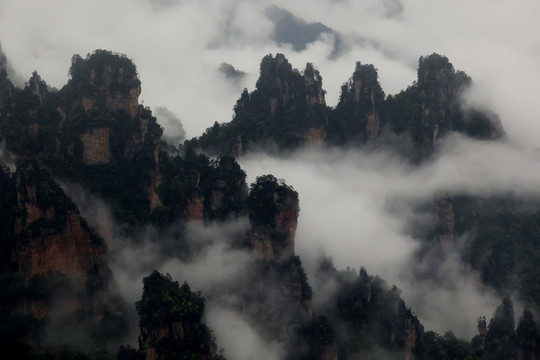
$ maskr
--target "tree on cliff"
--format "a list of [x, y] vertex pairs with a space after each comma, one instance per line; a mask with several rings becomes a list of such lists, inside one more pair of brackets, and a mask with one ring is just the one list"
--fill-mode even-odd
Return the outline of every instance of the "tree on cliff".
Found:
[[141, 350], [149, 353], [155, 353], [161, 359], [210, 359], [223, 358], [216, 355], [213, 333], [205, 325], [200, 323], [204, 310], [205, 299], [199, 293], [193, 292], [186, 281], [181, 287], [178, 282], [173, 280], [169, 274], [164, 275], [155, 270], [149, 276], [143, 279], [143, 292], [141, 300], [136, 303], [136, 309], [140, 317], [139, 323], [141, 334], [139, 339]]
[[251, 184], [249, 195], [247, 202], [249, 210], [249, 217], [252, 222], [257, 225], [266, 225], [271, 226], [275, 225], [275, 215], [278, 210], [277, 200], [282, 199], [291, 198], [298, 201], [298, 193], [291, 187], [293, 186], [286, 185], [283, 179], [278, 179], [271, 174], [270, 174], [257, 177], [255, 182]]
[[[324, 127], [327, 121], [327, 112], [322, 87], [322, 78], [312, 64], [308, 63], [303, 73], [293, 68], [283, 54], [276, 54], [274, 58], [270, 53], [262, 59], [260, 66], [260, 76], [256, 84], [256, 89], [250, 93], [245, 89], [242, 93], [234, 108], [235, 115], [231, 122], [220, 124], [216, 123], [201, 136], [188, 142], [211, 153], [222, 154], [232, 153], [239, 156], [241, 152], [251, 151], [256, 147], [275, 147], [282, 149], [298, 147], [305, 141], [304, 137], [309, 129], [320, 129]], [[242, 151], [237, 150], [241, 144]]]
[[497, 307], [489, 324], [486, 339], [486, 350], [490, 359], [511, 359], [515, 357], [516, 349], [516, 335], [514, 331], [515, 325], [513, 303], [507, 296], [503, 300], [501, 305]]

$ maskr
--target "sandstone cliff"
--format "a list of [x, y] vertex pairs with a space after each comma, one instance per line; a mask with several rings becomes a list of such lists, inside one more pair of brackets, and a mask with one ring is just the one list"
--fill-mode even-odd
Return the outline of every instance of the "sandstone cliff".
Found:
[[471, 85], [471, 79], [463, 71], [455, 71], [453, 66], [446, 57], [437, 54], [433, 54], [425, 57], [420, 57], [419, 63], [417, 84], [421, 101], [421, 123], [423, 143], [426, 150], [431, 151], [436, 148], [442, 138], [450, 131], [459, 131], [473, 137], [492, 139], [501, 137], [503, 133], [499, 120], [495, 115], [474, 110], [463, 109], [460, 97], [463, 91]]
[[[98, 321], [103, 317], [108, 301], [110, 271], [107, 265], [106, 251], [104, 242], [86, 223], [73, 203], [50, 177], [45, 169], [36, 162], [30, 161], [19, 167], [15, 175], [19, 212], [14, 224], [17, 243], [13, 251], [13, 259], [17, 265], [19, 274], [30, 284], [41, 281], [45, 281], [52, 276], [64, 278], [71, 291], [63, 294], [62, 302], [70, 307], [62, 309], [63, 312], [86, 311], [88, 315]], [[36, 318], [45, 318], [52, 310], [53, 302], [58, 300], [54, 287], [48, 297], [29, 300], [24, 303], [25, 310], [32, 312]]]
[[294, 69], [284, 55], [279, 53], [274, 56], [270, 54], [261, 59], [260, 74], [255, 90], [250, 93], [245, 88], [234, 108], [235, 114], [232, 121], [221, 125], [217, 123], [198, 139], [194, 139], [194, 145], [214, 154], [233, 154], [237, 156], [257, 147], [276, 147], [281, 149], [290, 148], [306, 143], [315, 144], [321, 144], [326, 140], [328, 122], [325, 92], [322, 87], [322, 77], [310, 62], [302, 73]]
[[[299, 204], [296, 192], [282, 191], [280, 187], [273, 189], [261, 189], [261, 192], [254, 188], [250, 194], [254, 206], [249, 208], [250, 216], [250, 241], [254, 250], [265, 259], [284, 258], [294, 255], [294, 239], [297, 226], [297, 220], [299, 213]], [[260, 185], [265, 186], [270, 184]], [[269, 191], [268, 193], [262, 191]]]
[[355, 70], [349, 81], [342, 86], [340, 98], [339, 102], [332, 114], [329, 129], [329, 138], [331, 142], [341, 144], [348, 142], [359, 143], [373, 142], [379, 135], [381, 126], [380, 111], [383, 104], [385, 95], [378, 81], [378, 75], [377, 70], [372, 64], [363, 64], [357, 61]]
[[423, 329], [418, 320], [406, 306], [400, 295], [398, 289], [392, 289], [390, 294], [391, 298], [392, 312], [393, 319], [391, 323], [390, 338], [390, 342], [403, 349], [403, 360], [411, 360], [415, 358], [415, 351], [417, 343], [421, 336]]
[[453, 201], [449, 194], [443, 191], [439, 191], [435, 193], [434, 208], [436, 223], [436, 228], [439, 240], [442, 243], [447, 243], [453, 241], [454, 237], [455, 229], [455, 221]]
[[[138, 103], [141, 87], [135, 66], [127, 57], [104, 50], [98, 50], [84, 58], [73, 56], [69, 83], [58, 92], [49, 92], [44, 81], [34, 72], [25, 89], [14, 98], [11, 112], [5, 115], [2, 125], [8, 148], [21, 155], [41, 154], [45, 164], [55, 175], [72, 182], [78, 182], [93, 192], [109, 201], [115, 209], [123, 209], [115, 214], [123, 221], [134, 222], [147, 219], [162, 202], [156, 191], [162, 181], [159, 168], [159, 146], [162, 130], [149, 110]], [[16, 131], [12, 129], [25, 129]]]
[[[256, 272], [261, 278], [261, 289], [254, 291], [263, 293], [269, 291], [268, 289], [280, 289], [280, 295], [285, 297], [281, 300], [273, 299], [277, 302], [291, 303], [291, 311], [295, 311], [295, 307], [299, 306], [304, 316], [310, 317], [312, 313], [311, 300], [311, 289], [308, 283], [307, 278], [299, 258], [294, 255], [294, 239], [299, 211], [298, 194], [293, 189], [271, 175], [257, 177], [256, 182], [251, 185], [250, 193], [248, 199], [248, 208], [250, 223], [249, 238], [250, 244], [255, 253], [260, 257], [259, 268]], [[267, 304], [271, 309], [276, 305]]]

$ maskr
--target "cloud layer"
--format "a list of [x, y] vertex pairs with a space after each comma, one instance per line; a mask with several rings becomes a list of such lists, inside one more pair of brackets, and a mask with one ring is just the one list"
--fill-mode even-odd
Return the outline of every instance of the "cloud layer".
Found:
[[[510, 139], [506, 144], [475, 143], [458, 137], [447, 140], [442, 154], [416, 170], [391, 154], [338, 150], [324, 151], [313, 149], [300, 151], [286, 159], [257, 155], [241, 160], [251, 182], [258, 175], [270, 173], [283, 178], [300, 192], [301, 209], [297, 238], [297, 251], [309, 268], [322, 253], [331, 256], [338, 268], [365, 266], [370, 273], [380, 275], [404, 290], [404, 296], [428, 328], [443, 331], [449, 328], [464, 336], [471, 335], [462, 325], [470, 321], [473, 331], [476, 315], [490, 316], [495, 305], [494, 298], [475, 287], [475, 274], [466, 271], [456, 255], [460, 248], [451, 249], [442, 268], [456, 270], [443, 286], [432, 282], [416, 283], [407, 275], [415, 270], [410, 258], [419, 245], [408, 229], [410, 222], [428, 214], [413, 214], [410, 202], [430, 200], [437, 189], [488, 196], [511, 191], [521, 196], [538, 195], [537, 185], [540, 178], [539, 154], [535, 149], [540, 142], [539, 124], [540, 104], [536, 98], [540, 91], [540, 42], [537, 21], [540, 5], [536, 0], [497, 1], [487, 0], [472, 1], [370, 0], [365, 1], [333, 0], [310, 1], [266, 0], [258, 1], [236, 0], [227, 1], [135, 0], [76, 2], [65, 0], [2, 0], [0, 4], [0, 42], [15, 71], [26, 80], [35, 69], [52, 86], [59, 88], [65, 84], [72, 54], [84, 55], [99, 48], [125, 53], [136, 62], [143, 87], [141, 98], [149, 108], [167, 107], [173, 126], [162, 120], [167, 136], [177, 140], [181, 134], [175, 115], [181, 120], [188, 137], [197, 136], [216, 121], [222, 122], [231, 120], [233, 106], [244, 86], [253, 91], [261, 58], [268, 53], [283, 52], [296, 68], [302, 69], [307, 62], [313, 62], [322, 74], [329, 105], [336, 105], [341, 84], [352, 75], [355, 62], [372, 63], [378, 68], [381, 84], [387, 94], [400, 92], [415, 80], [418, 56], [437, 52], [447, 56], [455, 67], [468, 73], [476, 83], [466, 99], [469, 103], [490, 108], [499, 114]], [[177, 279], [193, 282], [197, 290], [206, 290], [236, 270], [232, 263], [246, 261], [243, 254], [210, 245], [200, 257], [188, 263], [171, 260], [160, 264], [159, 250], [151, 240], [120, 253], [113, 263], [116, 276], [130, 302], [140, 296], [141, 278], [154, 267], [170, 272]], [[299, 52], [286, 42], [280, 45], [273, 39], [275, 25], [266, 13], [272, 5], [284, 9], [308, 23], [320, 22], [340, 34], [341, 52], [334, 54], [336, 37], [328, 32]], [[220, 324], [231, 322], [233, 326], [244, 326], [241, 319], [216, 310], [216, 333], [228, 335]], [[248, 74], [234, 83], [227, 79], [218, 69], [222, 62]], [[234, 229], [192, 229], [197, 236], [217, 237], [217, 231], [234, 234]], [[216, 273], [205, 273], [201, 267], [204, 261], [212, 261]], [[466, 295], [462, 298], [451, 297], [456, 288]], [[458, 304], [461, 311], [457, 312], [449, 304]], [[122, 266], [137, 263], [138, 269]], [[432, 295], [419, 299], [418, 293]], [[237, 356], [248, 358], [249, 352]]]
[[[540, 51], [536, 18], [540, 5], [536, 0], [521, 0], [511, 3], [484, 0], [473, 2], [463, 0], [448, 2], [443, 1], [397, 0], [355, 2], [344, 0], [301, 1], [269, 0], [258, 1], [236, 0], [226, 2], [166, 0], [119, 0], [112, 3], [102, 0], [86, 2], [23, 0], [5, 0], [0, 3], [0, 41], [15, 70], [26, 79], [35, 69], [53, 86], [60, 87], [66, 82], [71, 56], [76, 53], [84, 55], [98, 48], [104, 48], [127, 54], [137, 64], [143, 85], [142, 98], [149, 107], [165, 106], [182, 120], [188, 137], [197, 136], [215, 121], [223, 122], [231, 119], [233, 106], [244, 85], [253, 90], [260, 60], [267, 53], [284, 52], [296, 68], [302, 69], [308, 61], [314, 63], [323, 76], [329, 105], [334, 105], [338, 98], [340, 85], [352, 75], [355, 62], [372, 63], [378, 68], [381, 82], [386, 93], [395, 93], [414, 82], [418, 57], [435, 52], [448, 56], [457, 69], [465, 70], [478, 83], [472, 99], [487, 105], [503, 116], [503, 123], [511, 138], [530, 146], [538, 145], [537, 123], [540, 105], [535, 99], [540, 89]], [[326, 33], [301, 51], [294, 51], [292, 45], [285, 43], [279, 45], [273, 40], [275, 24], [267, 15], [272, 5], [284, 9], [308, 23], [320, 22], [340, 34], [344, 51], [332, 57], [336, 38]], [[220, 75], [218, 69], [223, 61], [249, 74], [240, 83], [232, 84]]]
[[[313, 280], [314, 268], [321, 255], [330, 257], [338, 269], [365, 267], [369, 273], [377, 275], [400, 288], [407, 303], [419, 316], [426, 328], [443, 333], [450, 329], [459, 336], [470, 338], [475, 332], [475, 320], [481, 314], [489, 318], [500, 300], [481, 285], [479, 276], [460, 260], [461, 250], [467, 241], [466, 237], [418, 261], [415, 255], [422, 240], [415, 238], [412, 226], [431, 226], [435, 223], [434, 194], [442, 189], [456, 195], [474, 195], [483, 197], [510, 194], [523, 199], [540, 195], [537, 184], [540, 180], [540, 154], [505, 143], [479, 142], [456, 136], [447, 139], [432, 160], [418, 167], [411, 165], [393, 153], [337, 149], [305, 148], [284, 158], [260, 154], [255, 154], [241, 159], [241, 166], [246, 170], [250, 183], [259, 175], [270, 173], [284, 179], [298, 191], [301, 207], [296, 240], [296, 251], [308, 269], [308, 274]], [[419, 203], [427, 210], [418, 212]], [[317, 283], [313, 292], [317, 297]]]

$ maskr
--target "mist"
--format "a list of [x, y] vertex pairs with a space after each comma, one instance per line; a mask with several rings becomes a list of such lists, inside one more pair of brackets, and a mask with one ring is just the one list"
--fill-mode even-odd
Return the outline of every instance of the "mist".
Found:
[[[463, 237], [427, 255], [420, 262], [415, 255], [423, 241], [415, 235], [415, 228], [435, 225], [434, 196], [437, 190], [444, 190], [453, 195], [470, 195], [485, 197], [510, 194], [522, 199], [539, 196], [540, 158], [538, 152], [518, 147], [507, 142], [481, 142], [454, 135], [445, 140], [432, 159], [417, 167], [395, 153], [352, 149], [303, 148], [285, 157], [275, 157], [260, 152], [240, 158], [241, 167], [248, 173], [248, 181], [252, 183], [257, 175], [270, 173], [285, 180], [299, 192], [300, 210], [295, 248], [305, 264], [316, 298], [318, 291], [314, 273], [322, 255], [331, 258], [337, 269], [365, 267], [370, 274], [379, 276], [402, 290], [405, 301], [419, 317], [425, 328], [441, 333], [450, 330], [462, 338], [469, 339], [476, 333], [476, 320], [481, 314], [489, 318], [500, 301], [494, 293], [481, 284], [479, 275], [461, 260], [462, 251], [468, 239]], [[428, 210], [418, 211], [421, 204]]]
[[[519, 0], [509, 3], [485, 0], [475, 1], [370, 0], [361, 2], [328, 0], [314, 2], [277, 0], [247, 1], [120, 0], [113, 3], [102, 0], [86, 2], [23, 0], [0, 1], [0, 42], [9, 62], [11, 79], [20, 87], [35, 69], [49, 85], [60, 88], [67, 82], [71, 57], [75, 54], [85, 55], [99, 48], [127, 54], [136, 64], [142, 84], [141, 102], [153, 109], [164, 130], [164, 138], [176, 146], [184, 138], [198, 136], [215, 122], [231, 121], [234, 105], [244, 87], [253, 91], [263, 55], [281, 52], [301, 71], [309, 61], [321, 72], [328, 105], [336, 105], [341, 84], [352, 75], [356, 61], [375, 64], [384, 93], [394, 95], [414, 82], [419, 56], [436, 52], [448, 57], [456, 69], [465, 71], [476, 82], [464, 99], [471, 106], [490, 109], [499, 114], [509, 140], [502, 143], [477, 142], [458, 136], [448, 137], [431, 160], [416, 168], [394, 153], [345, 149], [305, 148], [283, 157], [255, 153], [239, 160], [251, 183], [256, 176], [271, 173], [299, 191], [301, 209], [296, 239], [296, 250], [306, 268], [316, 297], [324, 295], [313, 275], [320, 256], [330, 256], [338, 269], [363, 267], [400, 288], [407, 303], [416, 312], [426, 329], [442, 332], [449, 330], [468, 340], [474, 333], [478, 315], [490, 316], [500, 300], [478, 284], [478, 276], [461, 261], [460, 254], [468, 240], [466, 235], [442, 250], [446, 260], [435, 267], [429, 255], [419, 264], [413, 259], [421, 244], [411, 230], [411, 224], [430, 224], [433, 214], [415, 212], [415, 205], [432, 203], [435, 190], [485, 197], [509, 193], [524, 198], [539, 195], [540, 165], [539, 132], [540, 52], [537, 19], [540, 3], [534, 0]], [[165, 238], [150, 226], [134, 240], [118, 224], [114, 224], [105, 203], [77, 188], [66, 190], [92, 225], [105, 237], [111, 250], [110, 265], [124, 300], [131, 306], [142, 294], [142, 279], [154, 269], [171, 274], [176, 281], [188, 281], [194, 290], [209, 294], [207, 321], [215, 330], [219, 344], [232, 357], [247, 359], [254, 354], [280, 354], [281, 344], [262, 344], [259, 335], [240, 315], [220, 301], [213, 302], [214, 289], [226, 279], [238, 275], [252, 261], [249, 254], [230, 247], [231, 240], [243, 235], [247, 219], [206, 227], [199, 223], [188, 223], [181, 245], [197, 249], [197, 255], [185, 262], [165, 250], [183, 251], [173, 231]], [[331, 29], [301, 48], [275, 40], [275, 24], [267, 10], [274, 6], [287, 11], [307, 24], [318, 22]], [[219, 68], [225, 62], [244, 73], [232, 81]], [[237, 330], [252, 346], [242, 350], [227, 325]], [[421, 280], [417, 275], [425, 271], [434, 272], [433, 277]], [[132, 345], [136, 343], [136, 334], [131, 334]], [[336, 42], [343, 42], [336, 53]]]
[[[75, 54], [85, 55], [96, 49], [106, 49], [124, 53], [136, 63], [142, 83], [141, 100], [151, 108], [163, 105], [182, 120], [188, 138], [199, 135], [214, 123], [231, 121], [233, 106], [244, 86], [253, 91], [262, 57], [270, 53], [283, 52], [295, 67], [302, 70], [307, 62], [312, 62], [322, 75], [328, 104], [332, 106], [337, 103], [340, 87], [353, 73], [355, 62], [372, 63], [378, 68], [381, 84], [386, 94], [395, 94], [415, 81], [418, 57], [436, 52], [448, 57], [455, 67], [468, 73], [476, 84], [470, 100], [486, 106], [501, 115], [504, 127], [512, 140], [529, 147], [535, 147], [539, 142], [537, 115], [540, 111], [540, 104], [534, 99], [540, 91], [540, 71], [537, 23], [535, 15], [540, 11], [540, 4], [534, 0], [519, 0], [510, 4], [483, 0], [472, 3], [464, 0], [450, 2], [409, 0], [367, 1], [358, 2], [325, 0], [315, 2], [274, 0], [257, 1], [235, 0], [226, 2], [165, 0], [121, 0], [111, 4], [103, 0], [81, 3], [59, 0], [44, 2], [36, 0], [5, 0], [0, 3], [0, 42], [14, 71], [27, 80], [34, 69], [52, 86], [59, 88], [66, 83], [71, 57]], [[272, 19], [267, 10], [274, 7], [287, 11], [307, 25], [318, 22], [334, 31], [322, 33], [300, 51], [287, 42], [279, 43], [275, 36], [276, 19]], [[222, 75], [219, 69], [221, 63], [228, 63], [247, 74], [233, 83]], [[334, 52], [336, 40], [341, 42], [340, 52]], [[164, 122], [165, 134], [170, 130]]]
[[[107, 240], [109, 265], [112, 271], [114, 280], [113, 289], [118, 292], [126, 305], [129, 327], [129, 332], [124, 340], [133, 347], [137, 347], [138, 325], [139, 318], [135, 310], [135, 302], [141, 299], [143, 287], [143, 278], [147, 276], [154, 270], [171, 275], [173, 279], [181, 284], [186, 281], [193, 291], [201, 292], [207, 303], [203, 321], [215, 332], [218, 349], [224, 350], [226, 357], [245, 360], [256, 357], [268, 360], [280, 359], [284, 353], [283, 344], [276, 341], [270, 341], [259, 333], [245, 312], [240, 310], [239, 306], [244, 300], [230, 291], [230, 287], [242, 282], [251, 271], [257, 256], [246, 249], [237, 248], [238, 241], [245, 237], [248, 227], [248, 221], [245, 217], [220, 223], [205, 224], [199, 221], [173, 224], [167, 231], [159, 232], [151, 226], [147, 226], [136, 235], [129, 235], [123, 226], [114, 222], [111, 211], [104, 201], [89, 193], [78, 184], [62, 183], [62, 187], [77, 205], [81, 213], [88, 221]], [[179, 238], [178, 229], [183, 233]]]

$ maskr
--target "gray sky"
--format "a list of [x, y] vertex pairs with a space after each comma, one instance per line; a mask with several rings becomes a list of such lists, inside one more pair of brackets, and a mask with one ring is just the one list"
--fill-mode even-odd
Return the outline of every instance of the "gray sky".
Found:
[[[540, 4], [537, 0], [496, 1], [490, 0], [423, 1], [419, 0], [366, 0], [362, 1], [332, 0], [309, 1], [267, 0], [250, 1], [240, 0], [217, 1], [157, 0], [76, 1], [70, 0], [0, 0], [0, 41], [15, 70], [27, 80], [36, 69], [49, 84], [59, 88], [66, 83], [71, 56], [76, 53], [84, 55], [100, 47], [124, 53], [136, 62], [143, 85], [141, 98], [148, 107], [165, 106], [182, 120], [188, 137], [197, 136], [215, 121], [223, 122], [231, 119], [233, 106], [244, 86], [253, 91], [261, 58], [268, 53], [283, 52], [296, 68], [303, 69], [307, 61], [312, 62], [321, 71], [329, 105], [336, 104], [340, 87], [352, 74], [355, 62], [372, 63], [377, 67], [383, 88], [387, 94], [399, 92], [415, 81], [418, 56], [437, 52], [447, 56], [457, 69], [466, 71], [477, 83], [473, 99], [487, 105], [502, 116], [503, 124], [511, 137], [528, 146], [536, 146], [540, 132], [537, 127], [540, 102], [535, 100], [540, 91], [540, 33], [537, 22]], [[275, 5], [310, 23], [318, 21], [340, 33], [346, 49], [336, 57], [331, 57], [335, 38], [324, 35], [301, 52], [295, 52], [289, 44], [279, 45], [272, 40], [273, 23], [266, 14], [270, 5]], [[223, 61], [251, 75], [239, 83], [231, 83], [216, 70]]]
[[[430, 200], [437, 189], [486, 195], [512, 190], [524, 196], [537, 195], [540, 181], [539, 153], [535, 150], [540, 142], [540, 34], [538, 22], [540, 2], [536, 0], [431, 0], [319, 0], [198, 1], [182, 0], [101, 0], [87, 1], [61, 0], [0, 0], [0, 42], [14, 69], [27, 80], [34, 69], [51, 85], [59, 88], [66, 83], [72, 54], [84, 55], [98, 48], [124, 53], [136, 63], [142, 83], [141, 101], [152, 109], [162, 105], [181, 120], [188, 138], [199, 135], [215, 121], [223, 122], [231, 120], [234, 105], [244, 86], [253, 91], [261, 58], [270, 53], [283, 52], [295, 68], [302, 70], [307, 62], [312, 62], [322, 75], [329, 105], [336, 105], [341, 84], [352, 75], [356, 61], [373, 64], [378, 68], [380, 81], [386, 94], [397, 93], [415, 81], [418, 57], [436, 52], [448, 57], [456, 69], [465, 71], [476, 83], [465, 102], [491, 109], [498, 113], [511, 142], [505, 145], [478, 144], [459, 138], [448, 141], [446, 155], [418, 169], [410, 169], [399, 160], [387, 154], [366, 155], [358, 152], [337, 150], [324, 153], [317, 149], [303, 150], [286, 160], [260, 155], [241, 160], [251, 182], [258, 175], [270, 173], [283, 178], [300, 193], [301, 208], [296, 249], [307, 266], [322, 252], [332, 256], [338, 268], [365, 266], [369, 273], [380, 275], [404, 290], [404, 296], [427, 328], [439, 331], [450, 329], [465, 337], [473, 334], [477, 315], [491, 316], [498, 300], [475, 287], [477, 274], [469, 272], [459, 261], [459, 243], [450, 250], [447, 261], [440, 266], [453, 275], [442, 284], [416, 283], [406, 275], [411, 268], [410, 257], [418, 245], [405, 231], [412, 215], [406, 205], [402, 212], [388, 212], [388, 205], [396, 200]], [[273, 4], [308, 22], [320, 22], [341, 34], [342, 50], [333, 57], [335, 38], [326, 33], [299, 53], [292, 46], [272, 41], [273, 24], [266, 13]], [[223, 61], [248, 74], [239, 81], [230, 81], [217, 70]], [[216, 325], [229, 322], [230, 312], [215, 312]], [[174, 275], [174, 268], [197, 267], [197, 263], [163, 265]], [[162, 122], [171, 137], [178, 136], [178, 125], [173, 129]], [[205, 281], [192, 280], [197, 290]], [[242, 320], [233, 317], [236, 325], [242, 327]], [[178, 274], [197, 273], [179, 270]], [[222, 267], [227, 269], [226, 256]]]

